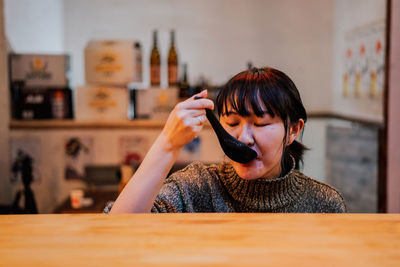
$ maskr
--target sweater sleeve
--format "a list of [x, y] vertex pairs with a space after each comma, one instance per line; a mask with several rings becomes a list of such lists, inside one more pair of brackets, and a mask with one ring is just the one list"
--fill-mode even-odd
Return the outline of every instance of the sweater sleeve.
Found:
[[316, 213], [343, 213], [347, 212], [345, 203], [344, 199], [337, 189], [332, 186], [304, 175], [298, 171], [298, 176], [305, 182], [306, 188], [305, 192], [303, 192], [301, 200], [298, 201], [297, 205], [303, 206], [303, 212]]
[[314, 203], [316, 208], [317, 212], [328, 213], [345, 213], [346, 211], [346, 207], [345, 202], [342, 196], [336, 189], [331, 186], [322, 183], [318, 183], [318, 187], [317, 195], [318, 203]]
[[[171, 213], [194, 212], [199, 210], [210, 210], [209, 206], [211, 205], [211, 197], [208, 188], [208, 184], [204, 181], [203, 176], [208, 177], [210, 175], [207, 169], [202, 163], [194, 162], [183, 169], [172, 174], [166, 179], [155, 200], [151, 209], [151, 213]], [[109, 203], [104, 210], [103, 213], [109, 213], [114, 203]], [[198, 209], [194, 208], [195, 205]], [[204, 206], [209, 208], [205, 209]]]
[[203, 164], [199, 162], [194, 162], [185, 167], [185, 168], [170, 175], [166, 180], [155, 200], [151, 212], [172, 212], [176, 213], [187, 212], [199, 212], [212, 211], [214, 207], [212, 201], [210, 185], [207, 181], [213, 180], [212, 179], [209, 169]]
[[343, 198], [340, 193], [335, 190], [331, 195], [329, 203], [329, 208], [328, 206], [327, 212], [332, 213], [346, 213], [347, 211], [345, 203]]
[[178, 184], [174, 180], [170, 179], [162, 187], [153, 204], [151, 211], [153, 213], [175, 213], [184, 212], [184, 203], [181, 190]]

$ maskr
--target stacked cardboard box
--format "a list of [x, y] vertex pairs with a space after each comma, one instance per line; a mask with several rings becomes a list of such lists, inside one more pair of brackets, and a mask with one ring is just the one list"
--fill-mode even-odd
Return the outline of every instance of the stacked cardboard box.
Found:
[[12, 115], [14, 119], [64, 119], [73, 117], [72, 102], [72, 96], [70, 88], [68, 86], [69, 62], [69, 56], [64, 54], [59, 55], [41, 54], [10, 54], [9, 60], [10, 64], [10, 85], [12, 100]]
[[132, 82], [142, 82], [142, 54], [139, 42], [132, 40], [117, 40], [113, 41], [89, 41], [85, 49], [85, 76], [86, 84], [76, 88], [77, 109], [76, 116], [78, 120], [120, 121], [128, 119], [127, 115], [129, 103], [129, 94], [127, 85]]

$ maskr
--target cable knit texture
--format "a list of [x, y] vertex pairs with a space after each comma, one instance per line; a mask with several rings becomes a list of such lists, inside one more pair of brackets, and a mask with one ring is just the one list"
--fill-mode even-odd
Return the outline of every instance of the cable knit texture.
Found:
[[[225, 163], [208, 165], [198, 162], [193, 162], [181, 171], [176, 172], [167, 178], [156, 199], [152, 208], [151, 212], [269, 212], [292, 213], [341, 213], [346, 212], [345, 202], [339, 192], [332, 187], [306, 176], [293, 168], [283, 177], [272, 179], [265, 179], [245, 180], [238, 176], [231, 164]], [[104, 213], [109, 213], [113, 203], [111, 203], [104, 209]]]
[[152, 208], [152, 212], [252, 212], [315, 213], [341, 213], [346, 211], [344, 200], [337, 190], [332, 187], [311, 178], [292, 168], [286, 176], [273, 179], [244, 180], [238, 176], [230, 163], [222, 163], [218, 165], [205, 165], [199, 162], [195, 162], [168, 177], [158, 195]]

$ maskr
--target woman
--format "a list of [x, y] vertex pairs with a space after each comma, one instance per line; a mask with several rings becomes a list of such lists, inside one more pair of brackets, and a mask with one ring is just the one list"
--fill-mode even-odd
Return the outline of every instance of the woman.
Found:
[[196, 162], [166, 178], [182, 147], [196, 137], [206, 121], [205, 108], [214, 109], [214, 103], [207, 98], [206, 90], [178, 104], [171, 113], [162, 131], [133, 177], [121, 193], [109, 213], [158, 212], [327, 212], [337, 213], [345, 211], [345, 204], [340, 194], [331, 187], [308, 177], [298, 171], [305, 147], [295, 139], [302, 133], [307, 116], [298, 91], [293, 82], [283, 72], [270, 68], [254, 68], [235, 75], [221, 90], [216, 101], [221, 124], [230, 134], [257, 152], [257, 158], [246, 164], [239, 163], [232, 160], [215, 165], [206, 165]]

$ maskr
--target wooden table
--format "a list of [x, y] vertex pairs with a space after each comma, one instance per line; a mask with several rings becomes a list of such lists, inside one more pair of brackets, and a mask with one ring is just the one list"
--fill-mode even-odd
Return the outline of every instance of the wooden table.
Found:
[[88, 215], [0, 215], [0, 266], [131, 266], [153, 265], [166, 266], [253, 266], [257, 265], [278, 266], [400, 266], [400, 215], [374, 214], [344, 214], [340, 215], [318, 214], [159, 214], [114, 215], [92, 214]]

